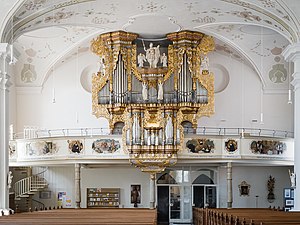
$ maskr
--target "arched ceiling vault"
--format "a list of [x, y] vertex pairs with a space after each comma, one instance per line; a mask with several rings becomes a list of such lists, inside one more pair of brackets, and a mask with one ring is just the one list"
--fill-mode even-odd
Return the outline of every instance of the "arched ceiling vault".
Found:
[[[294, 0], [205, 0], [201, 1], [193, 0], [174, 1], [170, 0], [159, 1], [155, 0], [65, 0], [13, 0], [2, 7], [5, 11], [9, 6], [12, 12], [1, 18], [1, 42], [10, 42], [14, 38], [14, 46], [21, 54], [17, 64], [18, 76], [16, 82], [18, 86], [42, 86], [46, 79], [52, 67], [71, 58], [70, 56], [80, 48], [82, 52], [87, 51], [90, 39], [96, 34], [117, 30], [124, 30], [137, 33], [143, 38], [161, 38], [167, 33], [182, 30], [193, 30], [212, 35], [217, 38], [217, 52], [236, 58], [250, 65], [257, 74], [266, 90], [285, 90], [288, 86], [286, 77], [282, 80], [272, 79], [273, 74], [278, 70], [283, 73], [288, 73], [288, 66], [281, 55], [282, 50], [289, 44], [299, 41], [299, 18], [300, 12]], [[25, 64], [34, 68], [37, 78], [31, 82], [22, 81], [22, 72]]]

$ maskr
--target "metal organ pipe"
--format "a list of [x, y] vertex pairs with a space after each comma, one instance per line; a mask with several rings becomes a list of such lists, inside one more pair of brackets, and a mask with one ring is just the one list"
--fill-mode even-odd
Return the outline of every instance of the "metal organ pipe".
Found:
[[183, 55], [183, 78], [182, 76], [183, 80], [183, 102], [185, 102], [185, 71], [186, 73], [185, 68], [185, 62], [184, 58], [185, 60], [184, 56], [186, 55]]
[[119, 54], [118, 65], [118, 102], [120, 103], [121, 86], [121, 54]]

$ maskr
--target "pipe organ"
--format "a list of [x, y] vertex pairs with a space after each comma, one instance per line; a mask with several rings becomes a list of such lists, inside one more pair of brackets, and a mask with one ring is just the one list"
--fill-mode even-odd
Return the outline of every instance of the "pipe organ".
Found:
[[183, 130], [182, 123], [187, 121], [197, 127], [197, 119], [203, 116], [211, 116], [214, 112], [214, 76], [209, 70], [208, 53], [214, 50], [214, 43], [213, 38], [202, 33], [189, 31], [184, 31], [168, 34], [165, 41], [147, 42], [139, 38], [137, 34], [118, 31], [102, 34], [91, 42], [91, 50], [99, 56], [99, 71], [92, 76], [92, 100], [93, 114], [97, 117], [106, 117], [109, 121], [110, 130], [114, 129], [115, 124], [124, 123], [122, 131], [123, 139], [123, 146], [130, 156], [130, 163], [138, 167], [143, 171], [153, 173], [162, 172], [167, 166], [174, 165], [177, 161], [177, 152], [183, 148]]

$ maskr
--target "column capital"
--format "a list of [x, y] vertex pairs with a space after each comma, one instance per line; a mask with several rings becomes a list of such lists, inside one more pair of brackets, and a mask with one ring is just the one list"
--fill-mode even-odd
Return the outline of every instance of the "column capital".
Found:
[[300, 42], [292, 44], [291, 44], [286, 47], [282, 53], [282, 54], [286, 61], [290, 61], [294, 62], [299, 60], [300, 62]]
[[295, 91], [300, 88], [300, 71], [298, 72], [294, 72], [293, 75], [293, 81], [292, 79], [291, 83], [294, 87], [294, 91]]
[[7, 43], [0, 43], [0, 56], [3, 54], [5, 54], [9, 52], [9, 44]]
[[5, 90], [9, 89], [9, 88], [12, 84], [10, 81], [10, 76], [8, 74], [4, 73], [0, 73], [0, 89]]

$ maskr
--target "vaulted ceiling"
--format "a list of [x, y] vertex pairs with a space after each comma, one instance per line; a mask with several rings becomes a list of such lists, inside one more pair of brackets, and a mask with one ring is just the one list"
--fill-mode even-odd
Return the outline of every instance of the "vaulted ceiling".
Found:
[[[300, 2], [295, 0], [164, 0], [68, 0], [64, 1], [60, 0], [0, 0], [1, 42], [14, 43], [14, 49], [20, 54], [16, 66], [16, 86], [41, 87], [51, 70], [67, 60], [89, 51], [90, 40], [101, 33], [118, 30], [123, 30], [136, 33], [143, 39], [163, 39], [167, 33], [183, 30], [190, 30], [199, 31], [214, 36], [216, 40], [216, 52], [240, 61], [250, 66], [260, 78], [265, 90], [282, 92], [287, 90], [290, 70], [290, 66], [286, 63], [281, 55], [282, 50], [288, 45], [299, 41], [300, 31]], [[35, 74], [34, 79], [23, 78], [21, 73], [27, 70], [33, 70]]]

